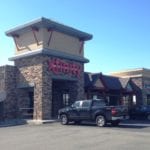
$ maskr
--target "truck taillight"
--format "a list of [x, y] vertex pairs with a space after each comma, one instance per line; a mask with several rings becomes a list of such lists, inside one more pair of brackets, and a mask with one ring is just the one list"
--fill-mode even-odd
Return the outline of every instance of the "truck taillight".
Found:
[[117, 113], [117, 112], [116, 108], [112, 108], [111, 111], [112, 115], [116, 115]]

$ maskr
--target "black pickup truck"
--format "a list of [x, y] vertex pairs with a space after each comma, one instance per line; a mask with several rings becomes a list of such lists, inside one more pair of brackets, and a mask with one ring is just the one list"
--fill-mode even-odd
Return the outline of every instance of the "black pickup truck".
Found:
[[117, 126], [120, 122], [122, 120], [126, 118], [127, 118], [128, 114], [127, 112], [128, 112], [127, 108], [123, 106], [107, 106], [104, 100], [100, 99], [96, 100], [85, 100], [75, 101], [71, 106], [60, 109], [58, 113], [58, 117], [63, 125], [65, 125], [72, 121], [76, 122], [74, 123], [79, 123], [82, 121], [95, 121], [97, 125], [97, 126], [102, 127], [106, 125], [106, 123], [110, 123], [114, 126]]

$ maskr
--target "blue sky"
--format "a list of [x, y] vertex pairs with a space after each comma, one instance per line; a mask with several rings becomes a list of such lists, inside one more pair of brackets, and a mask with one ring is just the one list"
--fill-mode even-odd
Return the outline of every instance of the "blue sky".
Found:
[[6, 31], [17, 26], [38, 18], [43, 16], [44, 17], [52, 19], [62, 23], [84, 31], [93, 34], [93, 40], [85, 42], [85, 57], [89, 58], [90, 61], [91, 62], [85, 65], [85, 70], [91, 72], [100, 72], [107, 73], [116, 71], [120, 70], [138, 68], [150, 68], [150, 0], [10, 0], [1, 1], [0, 8], [0, 65], [10, 64], [8, 58], [14, 55], [14, 46], [13, 40], [9, 37], [5, 36], [5, 31]]

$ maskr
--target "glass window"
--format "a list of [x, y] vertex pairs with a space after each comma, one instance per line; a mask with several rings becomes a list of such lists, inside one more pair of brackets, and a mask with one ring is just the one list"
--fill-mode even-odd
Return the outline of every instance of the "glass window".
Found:
[[68, 106], [69, 104], [69, 94], [68, 93], [64, 93], [63, 96], [63, 102], [64, 106]]
[[147, 97], [147, 105], [150, 105], [150, 94], [148, 94]]
[[106, 103], [105, 102], [100, 100], [95, 100], [97, 101], [93, 101], [93, 105], [91, 106], [96, 107], [106, 106]]
[[133, 95], [133, 105], [136, 105], [136, 95]]
[[81, 101], [77, 101], [72, 105], [75, 107], [80, 107], [81, 105]]
[[91, 101], [88, 101], [86, 100], [82, 102], [82, 107], [90, 107]]
[[99, 97], [97, 95], [93, 95], [93, 99], [97, 99]]

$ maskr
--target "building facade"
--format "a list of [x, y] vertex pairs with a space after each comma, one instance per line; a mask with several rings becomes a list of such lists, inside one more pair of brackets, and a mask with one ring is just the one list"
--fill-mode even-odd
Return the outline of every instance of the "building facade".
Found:
[[6, 32], [6, 35], [13, 38], [15, 45], [15, 55], [8, 59], [14, 62], [14, 66], [7, 65], [0, 67], [0, 120], [15, 118], [20, 118], [38, 120], [48, 120], [57, 117], [58, 110], [63, 107], [67, 106], [80, 99], [101, 98], [105, 98], [110, 105], [118, 105], [122, 104], [127, 105], [129, 109], [136, 106], [143, 105], [150, 105], [150, 69], [137, 69], [128, 71], [116, 72], [110, 76], [99, 73], [96, 74], [84, 72], [84, 64], [90, 61], [84, 57], [84, 42], [92, 39], [92, 35], [73, 28], [45, 18], [41, 18], [10, 30]]
[[[10, 72], [9, 77], [3, 77], [4, 75], [0, 78], [2, 84], [0, 88], [1, 94], [1, 107], [9, 106], [14, 108], [14, 115], [17, 117], [34, 119], [35, 120], [46, 120], [57, 117], [58, 110], [61, 108], [70, 104], [75, 100], [84, 98], [84, 63], [86, 63], [90, 60], [84, 58], [84, 45], [85, 41], [92, 39], [92, 35], [62, 24], [56, 22], [45, 18], [41, 18], [34, 21], [10, 30], [5, 35], [12, 37], [14, 41], [16, 47], [15, 52], [15, 56], [8, 60], [14, 61], [15, 66], [7, 66], [1, 67], [0, 71], [5, 73]], [[0, 110], [4, 110], [1, 112], [5, 118], [7, 113], [7, 109], [3, 109]], [[6, 106], [7, 100], [9, 104]], [[9, 118], [14, 117], [10, 115]]]
[[139, 69], [128, 70], [117, 72], [112, 73], [111, 75], [123, 78], [130, 78], [134, 84], [134, 88], [136, 91], [136, 92], [132, 100], [135, 105], [150, 105], [150, 69], [141, 68]]
[[130, 110], [134, 106], [132, 102], [132, 98], [135, 94], [137, 91], [138, 93], [137, 89], [133, 88], [135, 87], [135, 84], [130, 80], [132, 79], [126, 79], [112, 76], [108, 75], [105, 75], [101, 73], [89, 73], [85, 72], [85, 97], [88, 99], [94, 98], [99, 99], [104, 98], [106, 101], [108, 105], [124, 105], [128, 107]]

